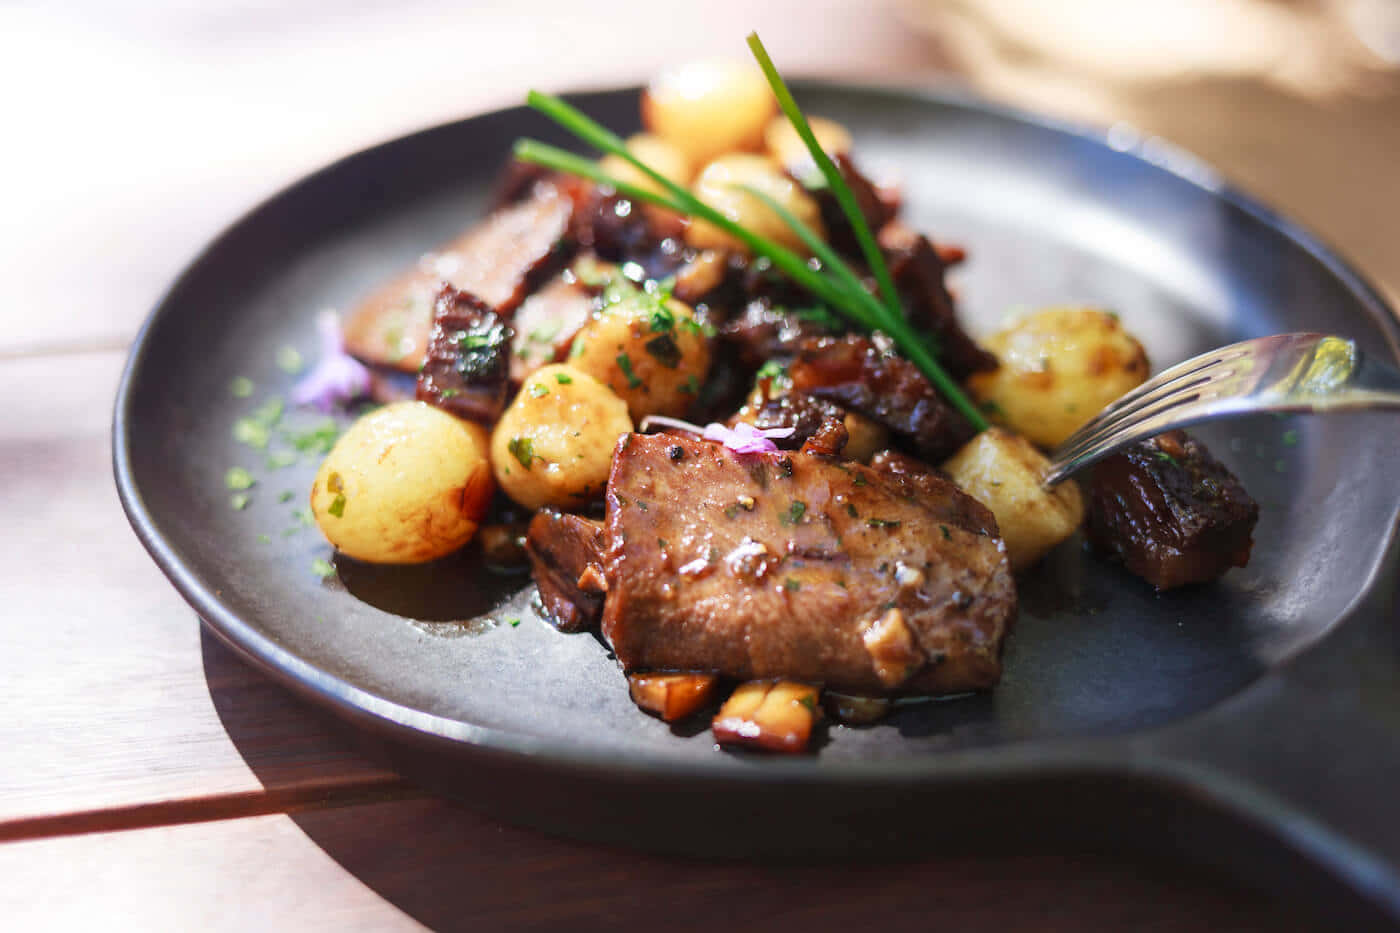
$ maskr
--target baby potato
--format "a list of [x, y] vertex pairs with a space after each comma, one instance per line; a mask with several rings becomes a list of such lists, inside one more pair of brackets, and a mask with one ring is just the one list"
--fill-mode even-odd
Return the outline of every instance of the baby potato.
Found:
[[320, 467], [311, 490], [310, 505], [320, 530], [339, 551], [358, 560], [388, 564], [420, 563], [444, 556], [467, 544], [477, 529], [495, 490], [487, 457], [487, 434], [483, 426], [457, 418], [423, 402], [407, 401], [385, 406], [358, 419], [337, 442]]
[[[691, 183], [694, 169], [687, 155], [673, 144], [655, 134], [641, 133], [631, 137], [626, 141], [627, 151], [678, 185], [685, 187]], [[619, 180], [631, 183], [646, 190], [662, 193], [663, 187], [621, 156], [609, 153], [600, 160], [600, 167]]]
[[1055, 447], [1115, 399], [1145, 381], [1150, 369], [1143, 347], [1121, 325], [1116, 316], [1105, 311], [1074, 308], [1051, 308], [1026, 315], [982, 342], [999, 359], [1000, 368], [971, 376], [967, 387], [995, 421], [1045, 447]]
[[[782, 206], [824, 239], [825, 235], [818, 204], [803, 188], [788, 176], [769, 157], [742, 153], [723, 156], [704, 166], [693, 187], [694, 193], [726, 217], [758, 234], [800, 251], [806, 251], [802, 242], [787, 224], [761, 200], [736, 186], [745, 185], [762, 192]], [[693, 219], [686, 231], [686, 242], [699, 249], [717, 248], [746, 249], [740, 242], [707, 222]]]
[[673, 299], [663, 307], [650, 295], [639, 293], [608, 305], [594, 314], [574, 338], [569, 363], [603, 383], [625, 402], [634, 421], [648, 414], [681, 415], [690, 406], [709, 372], [711, 347], [688, 305]]
[[550, 364], [527, 376], [518, 394], [497, 423], [490, 439], [491, 464], [498, 484], [511, 499], [528, 509], [545, 507], [576, 508], [602, 491], [609, 475], [613, 452], [619, 436], [633, 430], [626, 404], [605, 385], [577, 367], [566, 364]]
[[648, 86], [641, 98], [642, 120], [647, 129], [668, 141], [686, 154], [692, 165], [701, 165], [723, 153], [738, 150], [756, 151], [762, 146], [765, 125], [777, 111], [777, 102], [760, 70], [753, 62], [705, 61], [684, 64], [661, 73]]
[[[767, 152], [778, 164], [789, 168], [806, 165], [811, 166], [813, 161], [805, 143], [785, 115], [779, 115], [770, 121], [764, 131], [764, 141]], [[847, 154], [851, 152], [853, 141], [850, 132], [838, 122], [818, 116], [808, 116], [808, 122], [819, 145], [830, 157], [840, 153]]]
[[1047, 491], [1040, 482], [1049, 469], [1049, 461], [1024, 438], [993, 426], [975, 437], [940, 467], [957, 486], [994, 512], [1013, 570], [1021, 570], [1039, 561], [1048, 551], [1071, 535], [1084, 520], [1084, 508], [1081, 493], [1073, 481], [1064, 482]]

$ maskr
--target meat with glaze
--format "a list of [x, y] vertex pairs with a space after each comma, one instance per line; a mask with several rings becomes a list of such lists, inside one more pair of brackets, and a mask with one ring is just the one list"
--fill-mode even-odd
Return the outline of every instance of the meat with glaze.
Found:
[[948, 693], [992, 687], [1000, 677], [1000, 648], [1017, 606], [1008, 560], [991, 515], [951, 485], [932, 476], [926, 489], [913, 489], [876, 470], [797, 452], [739, 455], [721, 445], [689, 437], [628, 435], [619, 445], [608, 486], [604, 572], [608, 592], [601, 629], [626, 670], [705, 670], [740, 679], [789, 678], [871, 695]]
[[416, 397], [459, 417], [488, 424], [500, 417], [507, 401], [512, 331], [495, 311], [474, 295], [444, 283], [435, 301], [433, 326], [426, 356], [418, 378]]
[[597, 624], [604, 598], [602, 573], [603, 545], [602, 524], [577, 515], [545, 509], [535, 514], [529, 525], [525, 546], [544, 611], [561, 631], [572, 632], [592, 628]]

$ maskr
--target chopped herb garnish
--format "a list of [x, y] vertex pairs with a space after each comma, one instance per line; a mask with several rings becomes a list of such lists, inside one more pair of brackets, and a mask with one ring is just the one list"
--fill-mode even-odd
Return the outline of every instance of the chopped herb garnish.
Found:
[[284, 504], [292, 500], [295, 494], [292, 490], [285, 490], [279, 495], [278, 502]]
[[799, 523], [805, 514], [806, 510], [806, 503], [799, 500], [795, 500], [791, 503], [786, 515], [779, 517], [783, 524], [795, 525]]
[[534, 398], [539, 398], [549, 395], [549, 390], [541, 384], [537, 382], [531, 384], [528, 391], [529, 395]]
[[246, 508], [250, 501], [250, 496], [246, 493], [236, 493], [231, 496], [230, 501], [231, 507], [235, 510], [240, 511]]
[[510, 439], [507, 446], [509, 452], [526, 470], [530, 469], [534, 458], [533, 445], [532, 439], [521, 436], [517, 436]]
[[230, 384], [229, 389], [230, 394], [236, 398], [247, 398], [251, 396], [255, 388], [254, 384], [250, 379], [241, 376], [233, 379]]
[[868, 481], [864, 474], [857, 471], [853, 476], [852, 485], [859, 487], [868, 485]]
[[648, 503], [642, 500], [636, 500], [636, 504], [639, 509], [644, 512], [649, 511]]
[[266, 458], [266, 465], [269, 470], [274, 470], [283, 468], [295, 464], [298, 460], [296, 453], [286, 450], [278, 450], [269, 452]]
[[337, 518], [343, 518], [346, 503], [346, 496], [342, 493], [337, 493], [328, 509], [328, 513]]
[[951, 533], [947, 525], [941, 524], [940, 523], [939, 527], [944, 539], [947, 540], [951, 540]]
[[294, 518], [303, 526], [307, 527], [311, 527], [315, 525], [315, 519], [313, 514], [309, 509], [303, 508], [299, 508], [293, 511]]
[[236, 466], [231, 468], [226, 472], [225, 481], [227, 488], [231, 490], [246, 490], [252, 487], [256, 481], [250, 472], [246, 468]]
[[253, 417], [243, 417], [235, 421], [233, 428], [234, 440], [256, 449], [267, 449], [270, 438], [270, 428]]
[[620, 370], [626, 379], [629, 388], [634, 389], [641, 386], [642, 382], [634, 373], [630, 357], [625, 351], [616, 355], [616, 362]]
[[568, 374], [560, 372], [555, 374], [556, 382], [561, 385], [565, 385], [572, 384], [573, 380]]
[[783, 457], [777, 461], [778, 471], [780, 477], [787, 478], [793, 476], [793, 460], [789, 457]]
[[569, 357], [571, 359], [575, 359], [581, 356], [585, 351], [585, 342], [579, 339], [575, 339], [571, 346]]
[[1154, 455], [1158, 460], [1176, 467], [1178, 462], [1173, 456], [1165, 452], [1165, 451], [1154, 451]]
[[650, 339], [644, 346], [645, 350], [667, 368], [674, 369], [678, 367], [681, 361], [681, 352], [673, 337], [667, 333]]
[[518, 627], [521, 623], [521, 619], [517, 617], [513, 617], [508, 620], [508, 624], [512, 627]]
[[888, 520], [876, 518], [871, 518], [867, 520], [867, 525], [873, 528], [895, 528], [900, 526], [901, 522], [897, 520]]
[[787, 375], [787, 369], [783, 364], [775, 360], [769, 360], [762, 365], [755, 374], [755, 380], [759, 381], [782, 378]]
[[844, 324], [839, 317], [823, 306], [815, 306], [807, 308], [797, 309], [789, 313], [801, 320], [816, 324], [834, 330], [841, 330]]
[[658, 305], [651, 313], [649, 322], [651, 330], [658, 333], [671, 332], [675, 326], [675, 315], [670, 309], [662, 305]]
[[787, 590], [791, 592], [797, 591], [801, 589], [801, 581], [795, 578], [789, 577], [785, 579], [784, 585]]
[[814, 698], [810, 695], [804, 695], [797, 699], [797, 703], [809, 711], [815, 713], [816, 709], [816, 704]]
[[270, 536], [264, 533], [258, 535], [258, 542], [265, 544], [272, 542]]
[[340, 428], [334, 419], [328, 418], [316, 426], [309, 429], [284, 435], [296, 450], [303, 452], [315, 451], [321, 453], [328, 453], [334, 445], [340, 434]]
[[846, 503], [846, 513], [852, 518], [858, 518], [858, 512], [855, 506], [850, 503]]
[[335, 575], [336, 572], [334, 566], [329, 562], [321, 558], [317, 558], [312, 561], [312, 570], [315, 575], [323, 580]]
[[680, 388], [680, 392], [694, 396], [699, 394], [699, 384], [695, 375], [691, 374], [687, 376], [687, 382]]
[[442, 400], [449, 400], [458, 396], [461, 394], [461, 390], [454, 388], [447, 388], [440, 390], [439, 395]]
[[727, 518], [732, 519], [736, 518], [739, 508], [737, 505], [732, 505], [724, 508], [724, 513]]
[[278, 367], [288, 374], [295, 375], [301, 372], [303, 365], [302, 355], [294, 348], [289, 346], [282, 346], [277, 352], [276, 362]]
[[669, 545], [667, 540], [663, 538], [658, 537], [657, 540], [659, 548], [664, 551], [668, 549]]
[[1299, 441], [1299, 432], [1293, 428], [1284, 432], [1282, 438], [1282, 442], [1287, 446], [1296, 446]]

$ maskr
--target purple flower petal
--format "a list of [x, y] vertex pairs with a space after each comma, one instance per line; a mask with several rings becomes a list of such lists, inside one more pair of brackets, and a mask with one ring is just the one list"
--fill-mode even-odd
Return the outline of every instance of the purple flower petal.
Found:
[[731, 450], [743, 454], [778, 451], [777, 445], [772, 442], [771, 438], [785, 438], [794, 434], [795, 428], [778, 428], [761, 430], [746, 422], [739, 422], [733, 429], [718, 423], [709, 423], [702, 434], [705, 439], [722, 443]]
[[290, 396], [293, 403], [299, 405], [311, 405], [325, 413], [330, 413], [338, 406], [367, 394], [370, 383], [369, 370], [357, 360], [344, 352], [343, 341], [338, 316], [332, 311], [323, 311], [317, 316], [316, 324], [321, 344], [321, 357], [311, 371], [296, 384]]

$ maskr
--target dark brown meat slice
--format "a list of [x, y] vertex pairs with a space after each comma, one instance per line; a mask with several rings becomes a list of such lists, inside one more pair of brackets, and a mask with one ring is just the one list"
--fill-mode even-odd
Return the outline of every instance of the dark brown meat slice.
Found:
[[833, 325], [825, 318], [777, 308], [766, 298], [756, 298], [745, 305], [742, 311], [719, 328], [719, 336], [737, 349], [740, 361], [748, 367], [757, 368], [770, 359], [793, 357], [804, 339], [834, 335], [842, 332], [843, 328]]
[[794, 428], [793, 434], [785, 438], [774, 439], [774, 443], [782, 449], [798, 450], [830, 420], [843, 420], [845, 413], [840, 406], [804, 393], [790, 391], [778, 396], [764, 399], [753, 414], [753, 424], [760, 429]]
[[904, 439], [922, 459], [939, 463], [977, 433], [969, 422], [940, 396], [914, 364], [882, 348], [869, 337], [850, 335], [840, 338], [806, 339], [789, 369], [793, 390], [836, 402], [889, 428], [894, 434]]
[[547, 509], [539, 512], [531, 520], [525, 542], [525, 547], [545, 612], [560, 630], [570, 632], [591, 628], [597, 623], [603, 605], [602, 576], [603, 546], [602, 523], [575, 515]]
[[511, 381], [518, 383], [540, 366], [564, 359], [575, 335], [587, 320], [595, 304], [594, 297], [582, 287], [567, 272], [548, 283], [526, 299], [516, 311], [513, 320], [514, 337], [510, 363]]
[[946, 693], [991, 687], [1000, 676], [1000, 644], [1015, 614], [1016, 594], [1003, 541], [982, 531], [995, 526], [989, 518], [963, 525], [957, 520], [982, 508], [948, 483], [937, 496], [905, 488], [877, 470], [800, 453], [737, 454], [720, 445], [691, 437], [629, 435], [618, 446], [607, 491], [605, 574], [608, 592], [601, 628], [626, 670], [707, 671], [741, 679], [787, 678], [873, 695]]
[[957, 318], [952, 297], [945, 283], [946, 264], [940, 253], [925, 236], [907, 231], [885, 238], [889, 268], [911, 324], [917, 329], [932, 336], [939, 350], [939, 361], [954, 379], [960, 381], [972, 373], [997, 368], [996, 358], [973, 341], [962, 328]]
[[508, 394], [509, 358], [512, 333], [493, 309], [473, 295], [444, 283], [435, 301], [434, 323], [423, 368], [418, 376], [416, 397], [459, 417], [490, 424], [498, 418], [504, 409]]
[[[838, 153], [833, 156], [833, 161], [853, 194], [861, 213], [872, 232], [878, 232], [895, 217], [898, 206], [896, 202], [888, 199], [868, 178], [859, 171], [846, 153]], [[860, 258], [863, 254], [853, 229], [833, 192], [824, 182], [817, 170], [808, 163], [812, 179], [821, 179], [822, 184], [809, 188], [808, 192], [816, 200], [830, 244], [841, 254]], [[801, 185], [807, 179], [795, 178]]]
[[434, 298], [443, 282], [473, 294], [507, 318], [532, 290], [561, 267], [574, 248], [567, 234], [574, 202], [551, 185], [538, 185], [529, 198], [496, 211], [479, 224], [435, 252], [424, 255], [415, 266], [368, 297], [351, 314], [344, 329], [347, 351], [368, 363], [416, 372], [425, 355], [431, 334]]
[[1162, 590], [1215, 579], [1232, 567], [1244, 567], [1249, 560], [1258, 507], [1231, 472], [1211, 455], [1202, 444], [1179, 430], [1139, 443], [1095, 465], [1090, 483], [1087, 537], [1098, 551], [1122, 562], [1128, 570]]
[[994, 537], [1000, 537], [1000, 531], [993, 513], [979, 501], [967, 495], [956, 497], [948, 495], [949, 488], [957, 488], [947, 476], [935, 468], [917, 459], [893, 450], [885, 450], [875, 454], [870, 461], [870, 468], [883, 474], [908, 494], [920, 495], [940, 504], [942, 520], [961, 527]]

